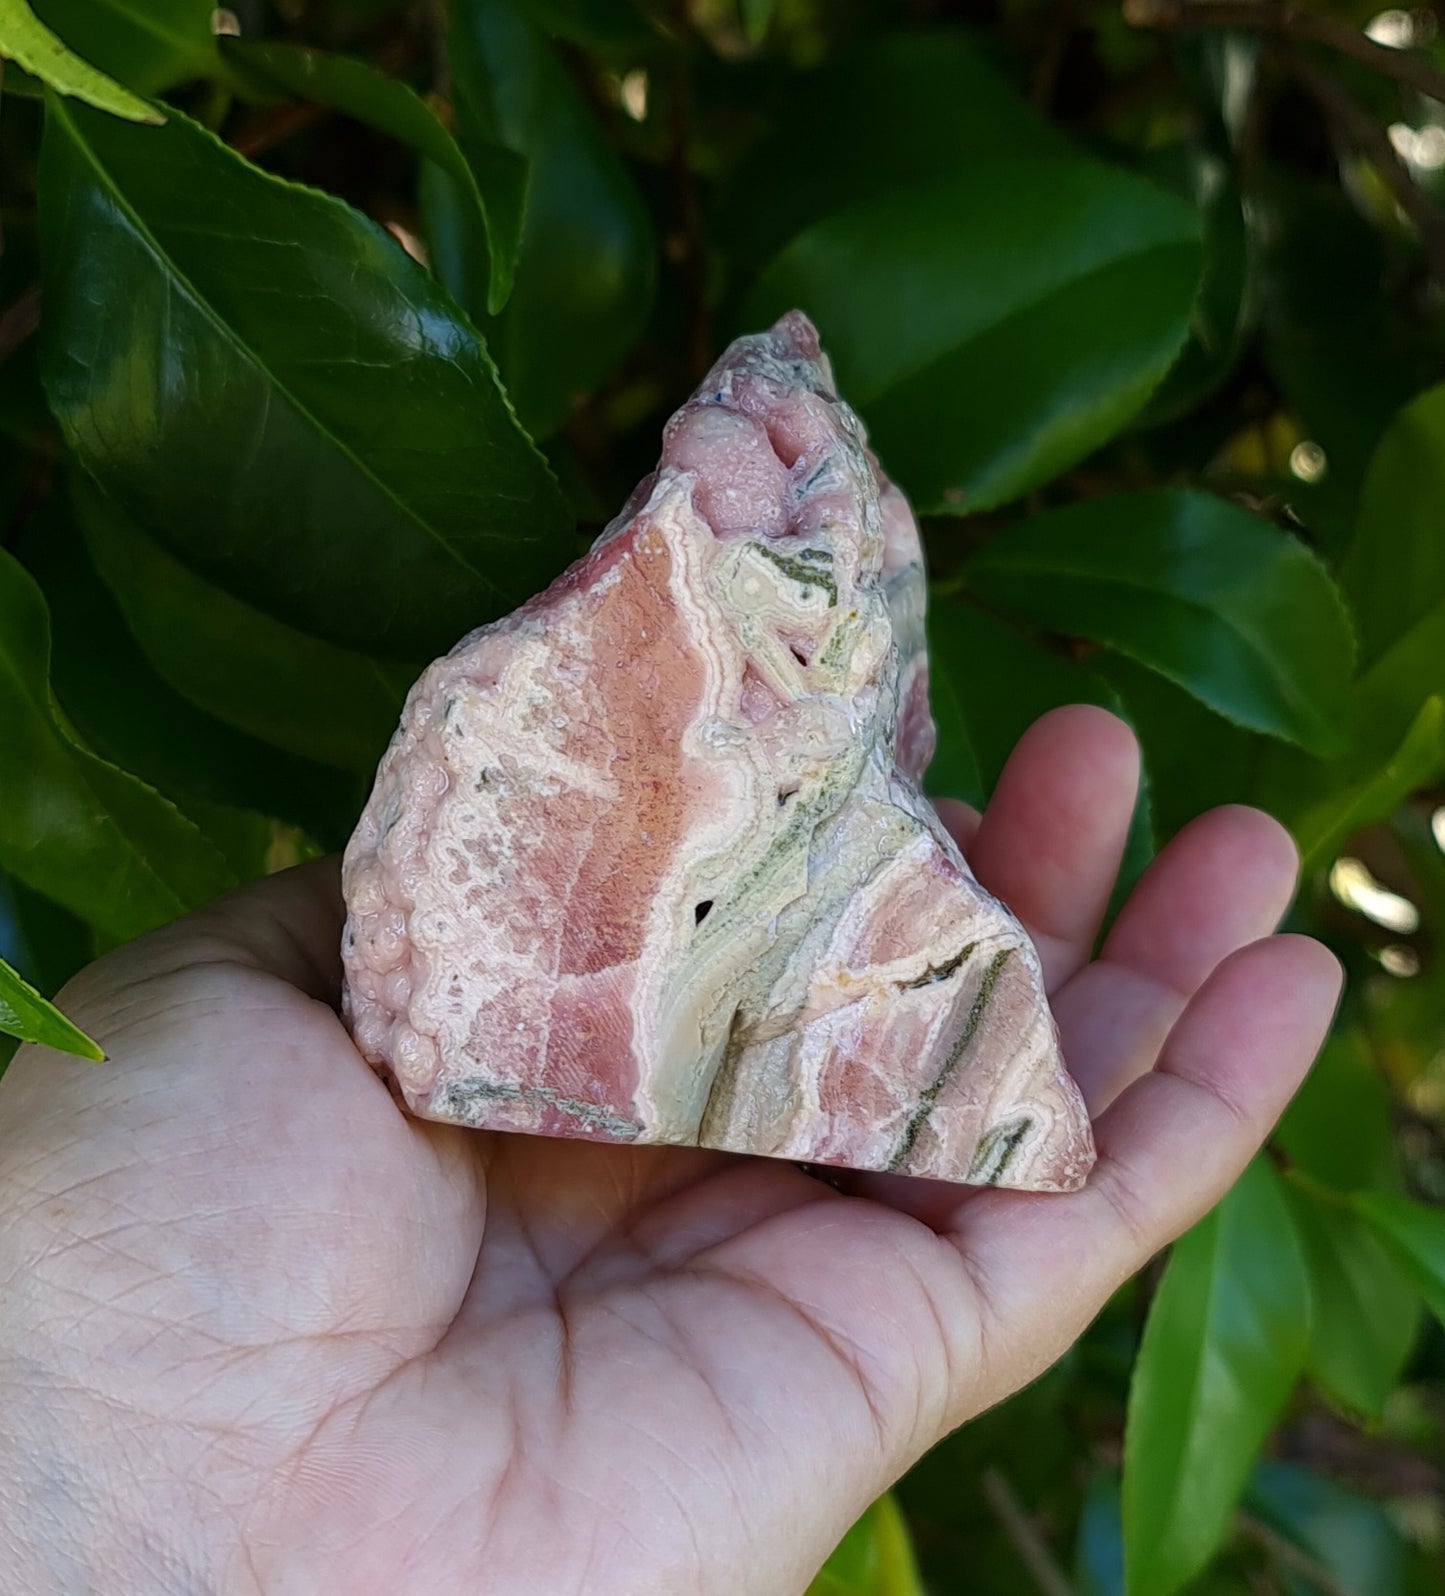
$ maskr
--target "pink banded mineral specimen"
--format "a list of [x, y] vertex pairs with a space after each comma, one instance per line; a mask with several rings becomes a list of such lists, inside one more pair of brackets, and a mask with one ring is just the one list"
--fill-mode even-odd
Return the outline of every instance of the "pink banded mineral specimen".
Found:
[[589, 553], [519, 611], [466, 637], [416, 683], [344, 861], [346, 1012], [358, 1045], [420, 1116], [474, 1126], [612, 1142], [698, 1145], [802, 1161], [1045, 1190], [1078, 1188], [1094, 1158], [1086, 1111], [1061, 1061], [1034, 948], [1012, 915], [978, 886], [917, 784], [935, 741], [928, 708], [921, 545], [907, 501], [880, 473], [855, 414], [837, 398], [811, 323], [793, 312], [767, 333], [737, 340], [666, 429], [661, 462]]

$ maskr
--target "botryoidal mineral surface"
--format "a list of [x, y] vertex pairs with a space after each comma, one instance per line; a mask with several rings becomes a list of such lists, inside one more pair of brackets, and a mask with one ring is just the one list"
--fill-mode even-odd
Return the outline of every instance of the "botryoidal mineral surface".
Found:
[[928, 705], [921, 542], [906, 499], [882, 474], [805, 317], [794, 311], [767, 332], [735, 341], [665, 430], [661, 460], [588, 554], [514, 614], [471, 633], [416, 682], [345, 857], [344, 1010], [358, 1047], [419, 1116], [471, 1126], [616, 1143], [696, 1145], [808, 1162], [1040, 1190], [1077, 1189], [1094, 1160], [1088, 1116], [1061, 1059], [1034, 946], [1013, 916], [978, 885], [918, 785], [935, 743]]

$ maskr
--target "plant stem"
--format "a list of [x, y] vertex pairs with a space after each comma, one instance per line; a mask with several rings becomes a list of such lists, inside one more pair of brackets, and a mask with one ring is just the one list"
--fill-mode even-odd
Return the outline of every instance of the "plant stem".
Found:
[[1302, 52], [1288, 52], [1286, 65], [1295, 78], [1317, 100], [1342, 142], [1355, 148], [1376, 170], [1398, 204], [1417, 228], [1434, 278], [1445, 280], [1445, 216], [1427, 194], [1418, 186], [1381, 125], [1359, 105], [1342, 85]]
[[1405, 50], [1379, 44], [1359, 30], [1335, 18], [1271, 0], [1124, 0], [1123, 17], [1129, 25], [1163, 31], [1182, 31], [1196, 29], [1237, 29], [1321, 44], [1400, 81], [1434, 99], [1445, 102], [1445, 75], [1422, 58]]
[[1336, 1579], [1330, 1570], [1289, 1539], [1262, 1521], [1245, 1512], [1238, 1512], [1235, 1518], [1235, 1528], [1240, 1535], [1253, 1540], [1268, 1551], [1280, 1566], [1306, 1578], [1328, 1596], [1351, 1596], [1351, 1592]]
[[982, 1475], [982, 1488], [988, 1503], [1043, 1596], [1075, 1596], [1071, 1584], [1058, 1565], [1048, 1545], [1023, 1508], [1004, 1475], [997, 1468], [988, 1468]]

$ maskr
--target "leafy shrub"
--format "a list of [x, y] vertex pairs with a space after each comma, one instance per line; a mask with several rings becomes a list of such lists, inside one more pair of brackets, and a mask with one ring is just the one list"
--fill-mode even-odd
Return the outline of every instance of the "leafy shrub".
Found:
[[42, 997], [99, 950], [177, 915], [235, 881], [342, 842], [417, 665], [530, 593], [572, 558], [651, 461], [659, 425], [727, 337], [798, 303], [811, 313], [885, 460], [922, 510], [935, 579], [936, 789], [982, 802], [1016, 736], [1041, 710], [1075, 699], [1107, 704], [1138, 728], [1147, 771], [1125, 873], [1203, 807], [1257, 802], [1291, 826], [1306, 863], [1293, 921], [1336, 947], [1353, 977], [1335, 1035], [1267, 1153], [1151, 1277], [1128, 1286], [1060, 1367], [941, 1447], [848, 1536], [817, 1592], [1369, 1592], [1425, 1591], [1445, 1573], [1442, 1479], [1445, 1263], [1445, 1013], [1438, 938], [1445, 929], [1445, 321], [1445, 71], [1432, 14], [1169, 0], [1050, 0], [679, 0], [254, 0], [214, 14], [209, 0], [4, 0], [0, 324], [0, 942], [0, 1026], [83, 1050]]

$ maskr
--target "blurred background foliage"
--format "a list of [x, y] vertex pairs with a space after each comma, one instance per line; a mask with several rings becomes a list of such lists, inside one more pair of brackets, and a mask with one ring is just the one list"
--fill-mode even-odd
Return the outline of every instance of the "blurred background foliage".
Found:
[[1138, 728], [1147, 776], [1125, 873], [1204, 807], [1257, 802], [1291, 826], [1306, 863], [1292, 922], [1334, 946], [1351, 975], [1335, 1035], [1271, 1145], [1221, 1206], [1116, 1300], [1059, 1367], [937, 1449], [851, 1533], [814, 1587], [819, 1596], [1037, 1592], [1044, 1596], [1421, 1596], [1445, 1577], [1445, 736], [1445, 10], [1247, 0], [505, 0], [0, 0], [0, 729], [0, 1027], [83, 1049], [43, 999], [88, 958], [242, 879], [344, 841], [417, 664], [525, 597], [578, 553], [654, 459], [659, 427], [728, 337], [797, 304], [811, 313], [886, 463], [921, 509], [934, 576], [934, 696], [943, 739], [930, 786], [981, 803], [1020, 730], [1060, 701], [1105, 703]]

